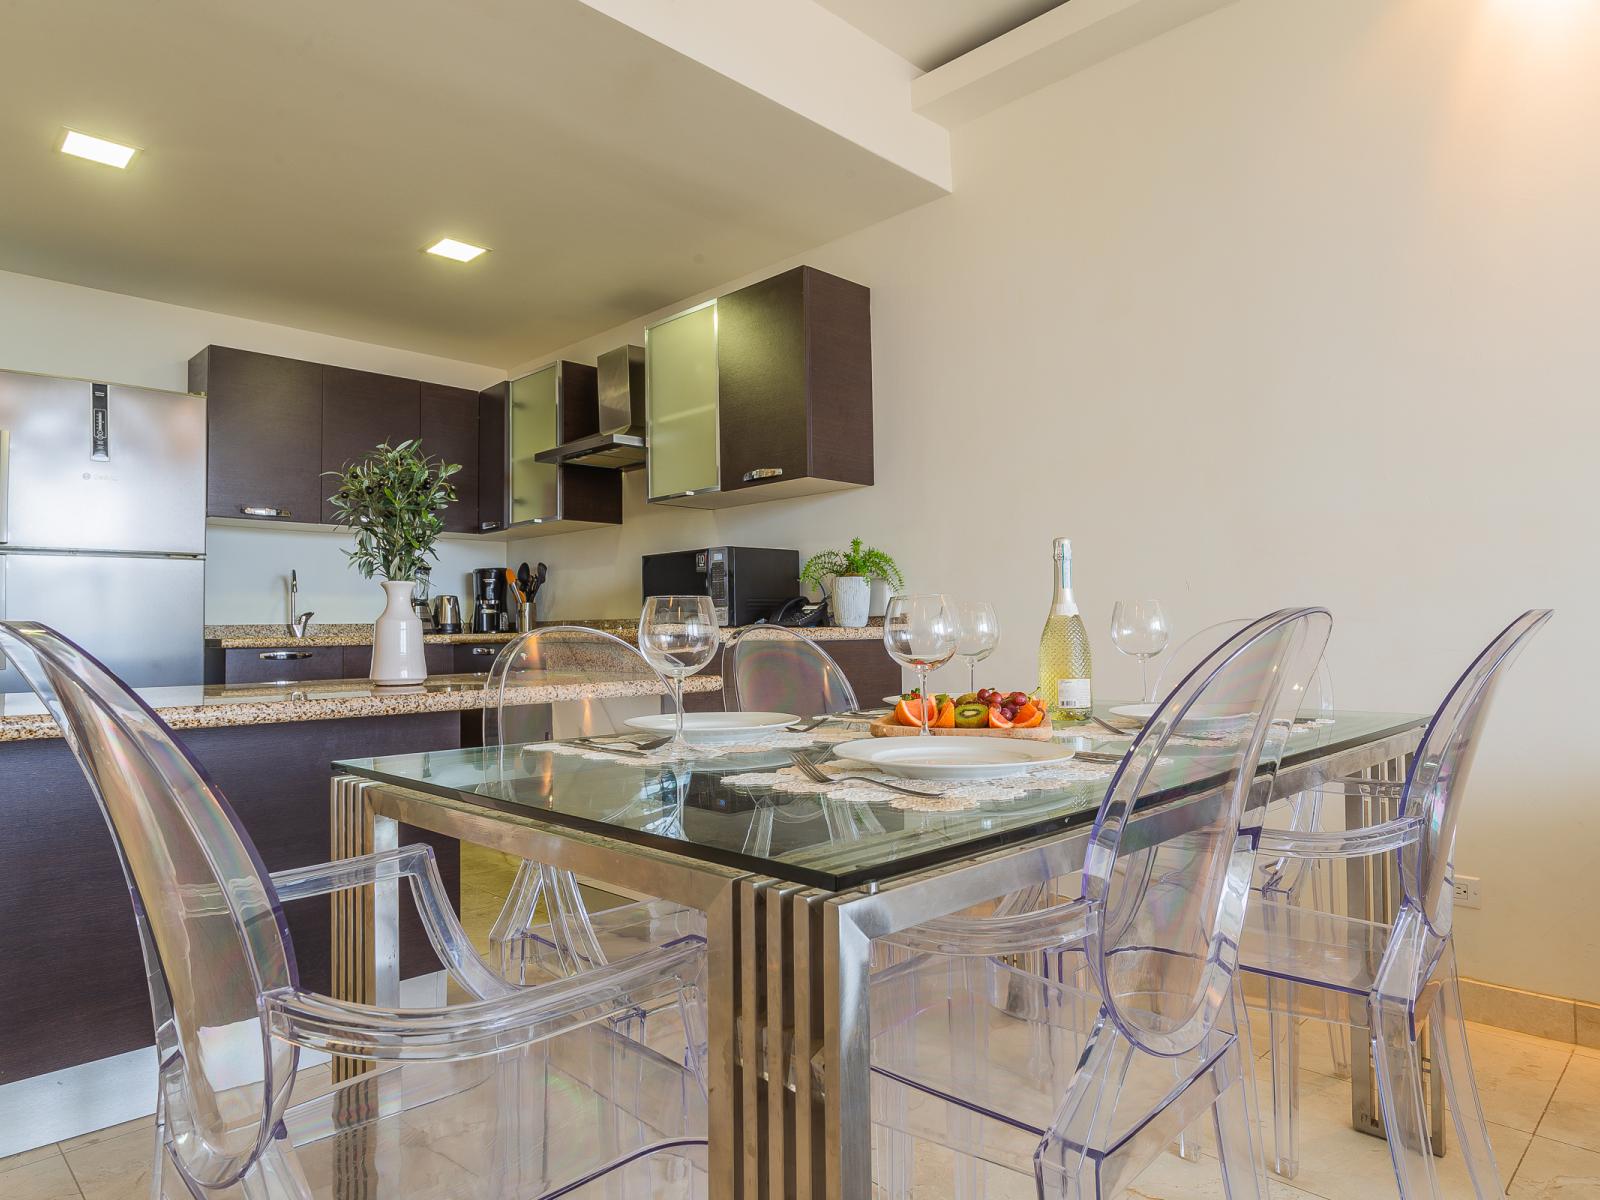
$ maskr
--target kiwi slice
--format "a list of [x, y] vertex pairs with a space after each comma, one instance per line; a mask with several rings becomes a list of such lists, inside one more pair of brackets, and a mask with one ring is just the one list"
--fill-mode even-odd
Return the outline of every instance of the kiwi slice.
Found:
[[961, 695], [955, 699], [955, 703], [959, 706], [975, 705], [980, 703], [979, 697], [976, 692], [970, 692]]
[[954, 723], [957, 728], [982, 728], [988, 725], [989, 706], [973, 703], [957, 707], [954, 716]]

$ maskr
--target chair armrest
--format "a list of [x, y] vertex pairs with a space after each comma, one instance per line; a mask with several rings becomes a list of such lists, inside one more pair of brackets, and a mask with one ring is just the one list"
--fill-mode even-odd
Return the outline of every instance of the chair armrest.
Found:
[[272, 1035], [305, 1048], [372, 1062], [451, 1061], [488, 1055], [537, 1043], [597, 1022], [634, 1015], [642, 1004], [695, 991], [704, 959], [704, 942], [695, 939], [556, 981], [458, 1005], [415, 1009], [390, 1009], [347, 1002], [316, 993], [282, 990], [266, 994], [262, 1001]]
[[1082, 942], [1089, 934], [1092, 909], [1088, 901], [1081, 898], [1037, 910], [977, 917], [948, 917], [935, 919], [877, 940], [909, 951], [950, 956], [987, 957], [1062, 949]]
[[408, 880], [428, 938], [442, 965], [468, 994], [482, 1000], [519, 991], [481, 959], [460, 923], [443, 883], [431, 845], [416, 844], [351, 858], [272, 873], [271, 879], [281, 901], [287, 902], [368, 885]]
[[1269, 857], [1345, 859], [1371, 856], [1394, 850], [1417, 841], [1422, 827], [1422, 817], [1406, 816], [1376, 825], [1345, 831], [1296, 831], [1262, 830], [1259, 840], [1259, 853]]

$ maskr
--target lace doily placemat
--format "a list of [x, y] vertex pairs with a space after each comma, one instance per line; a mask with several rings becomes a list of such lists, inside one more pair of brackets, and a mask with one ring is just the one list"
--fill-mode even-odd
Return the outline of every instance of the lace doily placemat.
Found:
[[[898, 778], [880, 772], [864, 771], [849, 763], [834, 760], [818, 766], [827, 775], [863, 776], [914, 789], [927, 795], [913, 796], [881, 788], [861, 778], [839, 779], [826, 785], [812, 780], [793, 767], [771, 772], [751, 772], [722, 777], [724, 785], [818, 795], [841, 801], [881, 803], [902, 811], [929, 812], [953, 812], [971, 809], [987, 803], [1015, 800], [1037, 792], [1056, 791], [1074, 784], [1106, 781], [1115, 769], [1114, 765], [1071, 761], [1039, 768], [1025, 774], [988, 780], [933, 781]], [[1099, 792], [1085, 799], [1088, 807], [1099, 803]]]
[[[1017, 775], [988, 780], [940, 781], [902, 779], [840, 761], [823, 761], [818, 768], [831, 776], [843, 774], [866, 776], [928, 793], [924, 796], [906, 796], [855, 778], [824, 784], [812, 780], [793, 767], [723, 775], [721, 782], [727, 786], [818, 795], [841, 801], [885, 803], [901, 811], [955, 812], [1086, 782], [1105, 782], [1115, 770], [1115, 765], [1070, 760]], [[781, 732], [736, 742], [697, 744], [694, 749], [695, 760], [711, 760], [746, 755], [820, 748], [863, 737], [862, 729], [823, 726], [806, 732]], [[565, 741], [534, 744], [526, 748], [643, 767], [666, 766], [676, 761], [671, 753], [661, 748], [638, 755], [622, 756]]]

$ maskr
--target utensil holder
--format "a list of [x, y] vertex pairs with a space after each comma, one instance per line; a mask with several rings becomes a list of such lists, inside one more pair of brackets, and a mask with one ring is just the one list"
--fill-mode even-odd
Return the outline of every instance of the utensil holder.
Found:
[[536, 602], [529, 600], [517, 604], [515, 609], [516, 629], [517, 633], [525, 633], [531, 631], [536, 625]]

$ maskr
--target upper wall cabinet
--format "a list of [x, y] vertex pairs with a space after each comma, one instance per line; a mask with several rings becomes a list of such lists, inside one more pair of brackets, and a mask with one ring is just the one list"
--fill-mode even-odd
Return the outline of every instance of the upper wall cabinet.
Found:
[[207, 516], [305, 522], [320, 522], [323, 491], [321, 473], [322, 367], [318, 364], [212, 345], [193, 357], [188, 364], [188, 390], [207, 393], [208, 433]]
[[507, 447], [507, 422], [509, 402], [509, 382], [494, 385], [478, 394], [478, 463], [477, 532], [489, 533], [503, 529], [508, 522]]
[[596, 368], [563, 360], [510, 382], [509, 390], [509, 525], [527, 537], [622, 522], [620, 473], [602, 468], [537, 462], [536, 456], [556, 446], [597, 432], [599, 416]]
[[870, 297], [869, 289], [809, 267], [798, 267], [647, 328], [647, 403], [649, 415], [649, 498], [656, 502], [696, 507], [721, 507], [869, 485], [873, 482]]
[[430, 457], [461, 465], [461, 470], [450, 479], [458, 498], [444, 513], [446, 532], [479, 533], [479, 394], [471, 390], [423, 382], [420, 386], [419, 434], [421, 450]]
[[[321, 459], [323, 473], [339, 472], [380, 444], [394, 446], [420, 436], [420, 388], [419, 381], [331, 366], [323, 368], [323, 393]], [[336, 489], [337, 480], [325, 475], [320, 519], [327, 524], [336, 521], [335, 510], [326, 497]]]
[[505, 387], [499, 384], [498, 424], [480, 432], [480, 409], [495, 407], [470, 390], [211, 345], [189, 360], [189, 388], [208, 395], [208, 517], [330, 524], [335, 514], [325, 498], [334, 491], [334, 480], [322, 472], [337, 471], [380, 444], [418, 439], [428, 456], [463, 465], [453, 480], [459, 498], [443, 514], [447, 532], [478, 532], [486, 519], [494, 530], [504, 525], [505, 437]]

